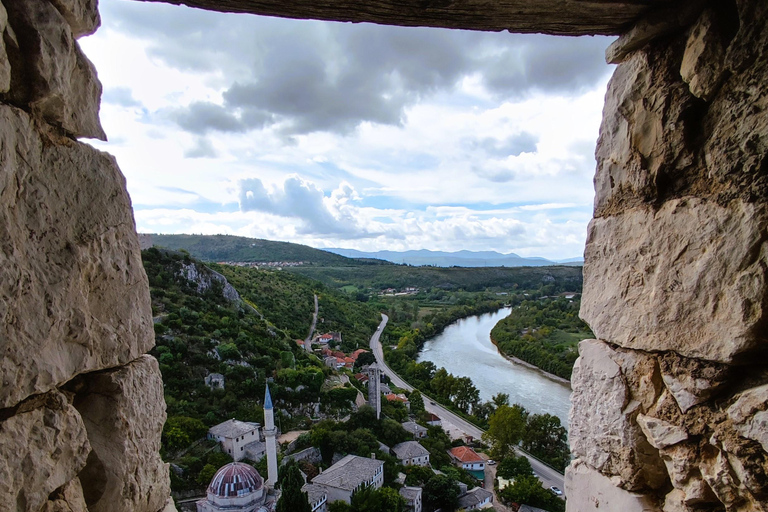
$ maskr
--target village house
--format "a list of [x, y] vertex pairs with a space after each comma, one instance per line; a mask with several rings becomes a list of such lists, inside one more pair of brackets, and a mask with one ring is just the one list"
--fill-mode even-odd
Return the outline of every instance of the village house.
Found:
[[259, 430], [260, 426], [258, 423], [244, 422], [235, 419], [231, 419], [210, 428], [207, 435], [208, 439], [221, 443], [222, 451], [232, 456], [235, 461], [241, 460], [246, 457], [245, 450], [245, 446], [253, 442], [260, 442], [260, 437]]
[[329, 468], [312, 479], [312, 484], [323, 488], [327, 494], [327, 502], [342, 501], [350, 504], [352, 494], [364, 486], [371, 486], [375, 489], [381, 488], [383, 484], [383, 471], [384, 461], [352, 455], [347, 455]]
[[308, 499], [312, 512], [326, 512], [327, 508], [327, 493], [323, 487], [312, 484], [305, 484], [301, 490], [307, 493]]
[[480, 487], [477, 487], [459, 497], [459, 509], [468, 511], [489, 508], [492, 506], [493, 498], [493, 493]]
[[410, 411], [410, 402], [404, 394], [398, 394], [390, 393], [385, 395], [386, 399], [391, 402], [395, 401], [403, 403], [408, 411]]
[[402, 427], [407, 431], [412, 434], [414, 439], [419, 439], [427, 437], [427, 429], [413, 421], [409, 421], [402, 423]]
[[465, 446], [457, 446], [448, 451], [448, 452], [454, 464], [468, 471], [471, 475], [482, 482], [484, 478], [485, 460], [478, 455], [472, 448]]
[[428, 413], [426, 423], [431, 426], [442, 426], [441, 419], [441, 418], [436, 415], [432, 413]]
[[393, 453], [403, 465], [408, 466], [412, 465], [421, 466], [429, 466], [429, 451], [416, 441], [407, 441], [396, 445], [392, 449]]
[[422, 512], [422, 488], [416, 487], [404, 486], [399, 491], [400, 495], [405, 499], [407, 512]]

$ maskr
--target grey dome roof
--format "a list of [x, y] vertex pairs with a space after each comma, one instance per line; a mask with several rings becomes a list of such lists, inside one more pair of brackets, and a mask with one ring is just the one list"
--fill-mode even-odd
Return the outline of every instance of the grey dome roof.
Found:
[[244, 463], [234, 462], [226, 465], [219, 469], [213, 478], [208, 488], [208, 492], [221, 497], [231, 497], [242, 496], [259, 490], [263, 485], [263, 479], [253, 467]]

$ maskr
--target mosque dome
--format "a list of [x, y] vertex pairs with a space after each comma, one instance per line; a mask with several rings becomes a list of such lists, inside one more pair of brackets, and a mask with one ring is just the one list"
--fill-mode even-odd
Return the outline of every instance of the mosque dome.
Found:
[[230, 498], [244, 496], [263, 490], [263, 479], [253, 467], [244, 463], [234, 462], [226, 465], [219, 469], [211, 481], [207, 491], [209, 495], [224, 498]]

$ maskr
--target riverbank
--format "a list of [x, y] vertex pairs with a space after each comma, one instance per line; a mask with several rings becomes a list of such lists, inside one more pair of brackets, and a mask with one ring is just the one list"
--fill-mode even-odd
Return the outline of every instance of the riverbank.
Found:
[[562, 425], [567, 427], [570, 407], [570, 395], [571, 391], [569, 383], [551, 378], [535, 368], [511, 360], [503, 356], [491, 341], [490, 332], [499, 321], [509, 315], [511, 308], [503, 308], [495, 312], [462, 319], [449, 326], [442, 334], [426, 341], [419, 354], [415, 358], [417, 363], [430, 361], [438, 368], [445, 368], [447, 372], [457, 377], [468, 377], [479, 392], [479, 398], [487, 402], [500, 392], [508, 395], [510, 403], [520, 404], [533, 414], [551, 414], [560, 418]]
[[567, 385], [571, 388], [571, 383], [569, 379], [564, 378], [545, 371], [533, 364], [518, 358], [504, 353], [499, 347], [496, 341], [495, 341], [491, 335], [491, 342], [496, 348], [500, 356], [513, 363], [518, 364], [538, 372], [544, 376], [554, 381]]

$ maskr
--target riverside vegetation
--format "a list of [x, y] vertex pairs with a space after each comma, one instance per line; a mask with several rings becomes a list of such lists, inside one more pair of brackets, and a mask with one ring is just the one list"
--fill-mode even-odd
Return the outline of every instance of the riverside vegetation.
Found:
[[[317, 446], [326, 459], [330, 445], [340, 452], [368, 456], [379, 441], [392, 445], [406, 438], [400, 423], [409, 415], [400, 403], [384, 403], [385, 420], [378, 426], [366, 421], [365, 407], [344, 425], [336, 420], [354, 411], [353, 403], [359, 389], [364, 395], [368, 391], [354, 379], [342, 386], [335, 371], [323, 365], [320, 359], [298, 347], [294, 340], [306, 337], [314, 307], [312, 295], [319, 297], [318, 330], [343, 332], [343, 341], [339, 348], [347, 353], [367, 345], [383, 311], [391, 317], [382, 339], [387, 348], [388, 358], [402, 375], [438, 400], [487, 428], [502, 403], [482, 403], [472, 382], [423, 363], [415, 365], [413, 357], [425, 340], [459, 318], [495, 310], [513, 298], [495, 290], [469, 291], [436, 286], [405, 295], [384, 296], [360, 283], [336, 288], [297, 273], [213, 264], [209, 266], [228, 280], [209, 279], [213, 271], [187, 254], [153, 248], [142, 253], [151, 288], [157, 345], [153, 352], [160, 362], [169, 414], [162, 437], [164, 458], [173, 464], [172, 487], [177, 493], [202, 488], [218, 468], [231, 459], [204, 438], [208, 428], [228, 418], [263, 422], [261, 398], [266, 378], [272, 378], [271, 390], [278, 405], [275, 418], [282, 431], [311, 427], [311, 432], [301, 437], [296, 446]], [[453, 480], [470, 479], [466, 474], [452, 472], [446, 453], [451, 441], [437, 427], [423, 443], [432, 455], [433, 466], [447, 469]], [[579, 289], [580, 279], [539, 280], [539, 286], [525, 293], [540, 294]], [[225, 375], [225, 389], [212, 389], [204, 384], [204, 377], [213, 372]], [[402, 470], [388, 454], [380, 453], [389, 474]], [[423, 403], [418, 392], [410, 396], [418, 420]], [[318, 413], [326, 419], [314, 424], [308, 419]], [[234, 298], [223, 289], [231, 284], [237, 291]], [[532, 277], [522, 269], [520, 281], [524, 283]], [[387, 502], [383, 497], [371, 497], [372, 502]], [[192, 280], [187, 269], [195, 267]], [[512, 289], [523, 291], [513, 282]]]
[[516, 294], [509, 299], [514, 308], [509, 316], [501, 320], [491, 331], [491, 338], [502, 354], [513, 356], [536, 366], [545, 371], [566, 379], [570, 379], [574, 363], [578, 355], [578, 342], [584, 339], [590, 339], [594, 337], [588, 326], [579, 318], [580, 295], [572, 298], [558, 297], [546, 297], [532, 299], [521, 294]]

